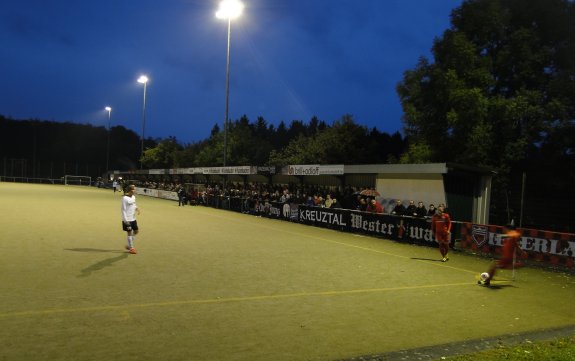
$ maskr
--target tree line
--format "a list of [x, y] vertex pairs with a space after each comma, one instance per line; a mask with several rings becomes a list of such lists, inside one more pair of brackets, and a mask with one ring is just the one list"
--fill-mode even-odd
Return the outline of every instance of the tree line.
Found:
[[[143, 156], [141, 157], [141, 138], [133, 131], [119, 125], [110, 128], [109, 132], [105, 127], [63, 122], [32, 120], [15, 120], [0, 115], [0, 155], [5, 159], [28, 159], [31, 163], [63, 162], [95, 165], [90, 176], [99, 176], [104, 173], [106, 164], [110, 170], [121, 170], [138, 169], [141, 164], [144, 169], [198, 167], [223, 165], [224, 133], [216, 123], [212, 129], [210, 136], [206, 139], [188, 144], [183, 144], [174, 137], [145, 139]], [[260, 117], [253, 123], [245, 116], [230, 122], [227, 136], [228, 147], [227, 166], [245, 165], [282, 166], [289, 164], [360, 164], [396, 162], [407, 147], [407, 141], [399, 132], [389, 134], [357, 124], [351, 115], [346, 115], [329, 125], [315, 117], [308, 122], [294, 120], [288, 125], [281, 121], [277, 127]], [[31, 176], [32, 167], [28, 167], [27, 176]], [[109, 140], [109, 160], [107, 158]]]
[[[48, 177], [51, 169], [53, 177], [60, 177], [73, 171], [70, 166], [76, 164], [80, 165], [81, 175], [100, 176], [106, 171], [106, 164], [112, 169], [132, 169], [137, 168], [140, 154], [140, 138], [136, 133], [122, 126], [111, 127], [109, 132], [105, 127], [95, 127], [90, 125], [67, 122], [45, 121], [36, 119], [24, 120], [16, 120], [0, 115], [0, 159], [2, 163], [0, 167], [0, 174], [7, 175], [20, 175], [24, 173], [28, 177]], [[155, 140], [147, 139], [145, 145], [153, 147], [157, 144]], [[110, 139], [110, 161], [107, 161], [108, 139]], [[69, 167], [62, 167], [65, 163]]]
[[[407, 147], [407, 140], [398, 132], [391, 134], [381, 132], [375, 128], [370, 129], [355, 122], [352, 116], [346, 115], [329, 125], [315, 117], [306, 123], [296, 119], [288, 125], [281, 121], [277, 127], [269, 123], [261, 116], [253, 123], [245, 116], [228, 124], [228, 144], [226, 165], [260, 165], [283, 166], [289, 164], [360, 164], [396, 162]], [[225, 135], [218, 125], [214, 125], [209, 138], [186, 146], [180, 145], [174, 137], [159, 141], [158, 145], [145, 151], [142, 161], [145, 167], [152, 168], [219, 166], [223, 165]]]

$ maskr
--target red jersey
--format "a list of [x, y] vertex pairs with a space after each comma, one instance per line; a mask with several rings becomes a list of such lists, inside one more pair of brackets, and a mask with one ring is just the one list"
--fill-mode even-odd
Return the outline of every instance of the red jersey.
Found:
[[521, 238], [521, 233], [515, 230], [511, 230], [506, 233], [506, 238], [502, 247], [502, 259], [513, 259], [514, 252], [518, 248], [519, 242]]
[[449, 214], [444, 212], [442, 213], [433, 215], [431, 222], [431, 231], [435, 234], [436, 238], [445, 240], [444, 238], [448, 237], [448, 234], [451, 230], [451, 220]]
[[379, 202], [375, 201], [374, 203], [370, 203], [367, 208], [368, 213], [369, 212], [376, 213], [383, 213], [383, 209], [382, 205]]

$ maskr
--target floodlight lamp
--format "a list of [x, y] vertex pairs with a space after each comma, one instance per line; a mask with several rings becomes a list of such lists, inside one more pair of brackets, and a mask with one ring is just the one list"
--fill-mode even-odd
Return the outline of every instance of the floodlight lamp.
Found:
[[108, 106], [106, 106], [105, 109], [106, 111], [111, 112], [112, 108]]
[[243, 3], [237, 0], [223, 0], [220, 4], [218, 11], [216, 13], [216, 17], [220, 19], [233, 19], [239, 17], [243, 11], [244, 5]]
[[137, 79], [138, 83], [146, 84], [148, 81], [149, 80], [147, 76], [146, 75], [142, 75]]

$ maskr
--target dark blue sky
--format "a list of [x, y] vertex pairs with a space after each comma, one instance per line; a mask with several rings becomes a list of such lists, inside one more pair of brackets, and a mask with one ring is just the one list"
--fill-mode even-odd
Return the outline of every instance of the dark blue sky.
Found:
[[[140, 74], [148, 74], [146, 136], [161, 137], [176, 136], [181, 143], [206, 139], [215, 123], [222, 127], [225, 110], [225, 93], [227, 22], [214, 17], [220, 0], [55, 0], [3, 0], [0, 6], [0, 114], [17, 119], [38, 119], [107, 125], [106, 105], [112, 106], [111, 125], [120, 124], [141, 134], [143, 86], [135, 81]], [[275, 126], [282, 120], [289, 124], [293, 119], [308, 122], [313, 115], [329, 124], [346, 114], [352, 114], [357, 123], [391, 133], [401, 130], [402, 111], [395, 88], [405, 70], [412, 69], [420, 56], [429, 56], [433, 40], [449, 27], [450, 11], [461, 4], [463, 0], [246, 0], [243, 16], [232, 23], [230, 102], [230, 117], [233, 121], [245, 114], [253, 123], [259, 115]]]

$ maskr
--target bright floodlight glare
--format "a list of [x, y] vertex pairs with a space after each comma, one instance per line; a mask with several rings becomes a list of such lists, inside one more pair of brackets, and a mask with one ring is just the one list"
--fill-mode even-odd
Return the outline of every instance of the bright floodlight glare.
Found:
[[106, 109], [105, 110], [109, 112], [113, 109], [112, 108], [108, 106], [104, 108]]
[[138, 79], [137, 81], [140, 83], [144, 84], [148, 82], [149, 79], [148, 78], [146, 75], [141, 75]]
[[242, 12], [244, 7], [243, 3], [237, 0], [224, 0], [219, 4], [221, 5], [216, 13], [216, 17], [222, 19], [232, 19], [236, 18], [240, 16]]

